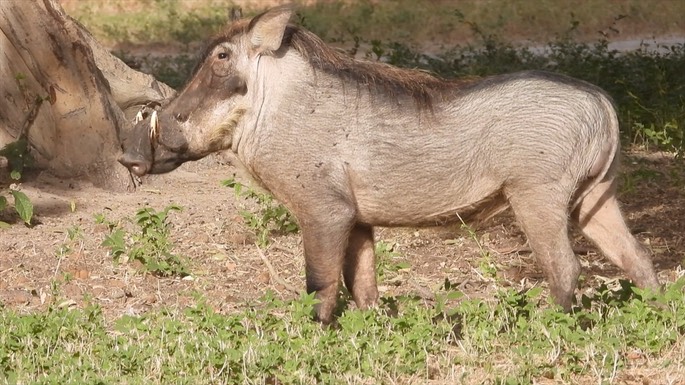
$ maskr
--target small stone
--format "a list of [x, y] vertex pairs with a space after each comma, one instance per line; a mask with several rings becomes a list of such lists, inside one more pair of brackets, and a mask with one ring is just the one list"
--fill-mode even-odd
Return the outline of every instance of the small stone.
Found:
[[270, 283], [270, 276], [268, 272], [266, 271], [259, 274], [256, 279], [258, 283], [266, 284]]
[[119, 288], [114, 288], [109, 296], [113, 299], [118, 299], [126, 297], [126, 293], [123, 289]]
[[64, 308], [69, 308], [69, 309], [73, 308], [77, 306], [77, 304], [74, 300], [68, 299], [70, 300], [66, 300], [58, 304], [57, 307], [61, 309]]
[[75, 277], [75, 278], [83, 280], [87, 279], [90, 277], [90, 273], [89, 271], [84, 269], [79, 269], [81, 270], [77, 270], [74, 275]]

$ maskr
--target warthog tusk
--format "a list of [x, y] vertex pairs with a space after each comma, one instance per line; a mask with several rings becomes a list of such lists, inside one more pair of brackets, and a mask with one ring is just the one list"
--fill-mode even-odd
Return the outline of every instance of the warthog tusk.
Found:
[[142, 114], [143, 110], [146, 107], [142, 107], [137, 113], [134, 119], [133, 123], [136, 124], [141, 121], [144, 120], [143, 113]]
[[157, 111], [153, 110], [153, 111], [150, 118], [150, 130], [149, 137], [151, 142], [156, 142], [157, 139], [159, 135], [159, 120], [158, 116]]

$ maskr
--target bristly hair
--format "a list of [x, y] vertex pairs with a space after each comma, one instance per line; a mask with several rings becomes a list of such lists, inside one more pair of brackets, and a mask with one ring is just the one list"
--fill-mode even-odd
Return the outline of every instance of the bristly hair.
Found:
[[[434, 98], [441, 97], [445, 92], [472, 81], [469, 80], [446, 80], [420, 70], [399, 68], [385, 63], [356, 59], [327, 45], [315, 34], [305, 29], [295, 25], [288, 25], [282, 42], [295, 50], [316, 69], [321, 70], [325, 72], [367, 87], [372, 91], [382, 92], [392, 97], [403, 96], [410, 96], [420, 109], [432, 109]], [[251, 25], [246, 19], [233, 23], [217, 35], [206, 48], [201, 59], [200, 64], [216, 45], [228, 40], [239, 34], [248, 32]], [[193, 71], [193, 77], [198, 68]]]
[[329, 46], [313, 33], [297, 26], [289, 25], [284, 36], [284, 42], [294, 49], [301, 55], [315, 68], [368, 87], [371, 91], [381, 91], [392, 97], [403, 95], [412, 97], [418, 107], [425, 109], [432, 109], [433, 99], [442, 96], [444, 92], [453, 89], [463, 82], [445, 80], [420, 70], [400, 68], [386, 63], [356, 59]]

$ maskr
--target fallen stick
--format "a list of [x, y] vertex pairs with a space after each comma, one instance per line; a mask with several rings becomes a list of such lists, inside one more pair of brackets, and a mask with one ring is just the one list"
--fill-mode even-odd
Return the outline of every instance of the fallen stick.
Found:
[[255, 245], [262, 260], [267, 267], [269, 273], [272, 280], [279, 284], [283, 286], [288, 290], [296, 294], [300, 294], [300, 290], [286, 281], [282, 278], [280, 276], [275, 270], [270, 262], [262, 250], [258, 245]]

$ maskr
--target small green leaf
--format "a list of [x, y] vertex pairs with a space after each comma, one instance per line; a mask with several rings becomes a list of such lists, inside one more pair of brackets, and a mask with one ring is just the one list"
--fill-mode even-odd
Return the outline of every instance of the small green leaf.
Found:
[[5, 229], [10, 228], [10, 224], [6, 222], [2, 221], [0, 221], [0, 229]]
[[121, 229], [115, 229], [110, 235], [106, 236], [101, 246], [110, 248], [112, 256], [116, 259], [125, 252], [126, 248], [126, 242], [124, 238], [125, 232]]
[[543, 290], [543, 288], [538, 286], [539, 287], [534, 287], [528, 290], [526, 294], [528, 298], [537, 298], [542, 294]]
[[0, 211], [4, 210], [6, 208], [7, 204], [7, 200], [5, 196], [0, 196]]
[[14, 197], [14, 205], [16, 210], [20, 217], [25, 223], [30, 225], [30, 222], [33, 215], [33, 206], [29, 199], [23, 192], [12, 190], [11, 193]]
[[446, 298], [446, 299], [451, 300], [456, 300], [461, 298], [465, 296], [463, 292], [459, 291], [451, 291], [447, 293]]
[[21, 174], [20, 172], [16, 170], [12, 170], [10, 174], [10, 177], [14, 180], [20, 180], [21, 178]]

